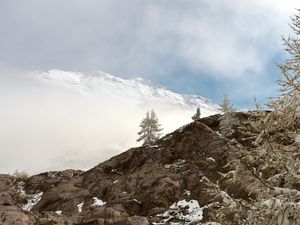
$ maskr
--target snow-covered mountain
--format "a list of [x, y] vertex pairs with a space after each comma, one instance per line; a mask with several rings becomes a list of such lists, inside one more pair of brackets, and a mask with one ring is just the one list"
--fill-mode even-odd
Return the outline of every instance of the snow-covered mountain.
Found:
[[97, 96], [101, 95], [101, 96], [105, 95], [108, 97], [113, 97], [117, 96], [124, 97], [134, 100], [137, 104], [144, 105], [151, 103], [159, 103], [177, 107], [190, 111], [194, 111], [198, 106], [201, 108], [201, 112], [203, 116], [219, 113], [220, 107], [212, 101], [201, 96], [193, 95], [182, 95], [171, 91], [164, 87], [149, 80], [146, 80], [142, 78], [130, 79], [122, 79], [118, 77], [99, 71], [92, 73], [84, 73], [55, 70], [51, 70], [47, 72], [35, 72], [31, 74], [34, 78], [46, 83], [63, 87], [70, 90], [79, 92], [83, 94], [91, 94]]
[[32, 72], [11, 78], [11, 82], [0, 81], [0, 101], [1, 105], [0, 118], [0, 124], [4, 129], [0, 129], [0, 147], [1, 151], [0, 164], [0, 172], [12, 172], [16, 169], [25, 170], [34, 173], [46, 170], [55, 170], [69, 168], [77, 168], [86, 169], [128, 148], [139, 145], [136, 141], [140, 122], [148, 110], [153, 109], [157, 114], [159, 121], [162, 125], [164, 134], [168, 133], [187, 123], [191, 122], [191, 117], [195, 112], [196, 107], [200, 106], [203, 117], [219, 112], [219, 106], [209, 100], [199, 96], [178, 94], [150, 81], [139, 78], [133, 79], [122, 79], [102, 72], [88, 73], [71, 72], [56, 70], [51, 70], [47, 72]]

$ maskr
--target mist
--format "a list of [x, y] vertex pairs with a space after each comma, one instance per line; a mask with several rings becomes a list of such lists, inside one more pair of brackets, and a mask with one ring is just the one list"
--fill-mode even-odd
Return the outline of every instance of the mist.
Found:
[[31, 174], [51, 170], [60, 170], [69, 168], [86, 170], [107, 159], [131, 147], [141, 145], [136, 140], [140, 122], [147, 110], [152, 109], [156, 111], [165, 134], [191, 121], [190, 117], [193, 112], [189, 110], [156, 102], [137, 102], [133, 99], [120, 95], [93, 94], [83, 92], [79, 89], [75, 90], [50, 83], [44, 83], [31, 77], [16, 73], [9, 74], [1, 72], [6, 76], [0, 76], [0, 101], [1, 105], [0, 118], [1, 127], [0, 132], [0, 173], [11, 173], [17, 170], [25, 171]]

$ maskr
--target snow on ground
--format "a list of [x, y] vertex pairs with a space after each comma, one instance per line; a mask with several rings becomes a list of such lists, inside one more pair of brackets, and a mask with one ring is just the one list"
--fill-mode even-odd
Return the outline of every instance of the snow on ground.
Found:
[[18, 188], [18, 194], [25, 197], [27, 199], [27, 203], [22, 205], [21, 206], [22, 210], [27, 211], [31, 211], [31, 210], [34, 206], [35, 205], [41, 200], [43, 193], [44, 192], [35, 193], [37, 194], [31, 194], [33, 195], [26, 194], [24, 187], [25, 182], [19, 182], [17, 186]]
[[192, 193], [188, 190], [184, 190], [183, 194], [186, 195], [190, 196], [191, 194]]
[[[183, 200], [176, 202], [170, 206], [170, 210], [167, 211], [161, 214], [159, 214], [156, 216], [163, 218], [161, 222], [155, 223], [153, 223], [157, 225], [161, 225], [165, 224], [171, 220], [175, 220], [184, 221], [184, 225], [188, 225], [202, 220], [203, 216], [203, 207], [201, 208], [197, 200], [192, 200], [188, 201], [184, 200]], [[182, 222], [171, 222], [171, 224], [176, 225], [182, 224]]]
[[140, 204], [142, 204], [142, 202], [136, 199], [132, 199], [137, 203]]
[[47, 72], [42, 72], [38, 71], [30, 73], [30, 77], [31, 77], [42, 82], [58, 85], [65, 88], [86, 94], [87, 93], [98, 95], [103, 92], [109, 95], [113, 95], [117, 94], [138, 100], [145, 99], [167, 103], [175, 104], [184, 107], [196, 109], [200, 105], [202, 115], [220, 113], [220, 107], [211, 100], [195, 95], [183, 95], [173, 92], [162, 86], [151, 81], [140, 78], [132, 79], [124, 79], [99, 71], [91, 73], [83, 73], [66, 71], [56, 70], [51, 70]]
[[39, 192], [39, 193], [31, 195], [27, 195], [28, 199], [27, 198], [27, 203], [23, 205], [22, 205], [21, 209], [22, 207], [22, 210], [27, 211], [31, 211], [31, 210], [34, 206], [35, 205], [41, 200], [43, 193], [44, 192]]
[[78, 211], [80, 214], [82, 211], [82, 207], [83, 209], [84, 202], [81, 203], [77, 205]]
[[106, 204], [107, 203], [101, 200], [96, 197], [93, 197], [94, 203], [93, 202], [92, 206], [105, 206]]
[[58, 210], [54, 212], [58, 215], [61, 215], [62, 213], [62, 211], [60, 210]]
[[215, 162], [215, 159], [211, 157], [207, 157], [206, 160], [208, 162]]

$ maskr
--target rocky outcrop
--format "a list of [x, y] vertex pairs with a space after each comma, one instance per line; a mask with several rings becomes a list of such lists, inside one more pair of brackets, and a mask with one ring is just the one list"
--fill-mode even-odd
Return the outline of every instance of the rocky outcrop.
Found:
[[8, 175], [0, 175], [0, 224], [3, 225], [33, 225], [34, 223], [34, 219], [29, 215], [20, 211], [20, 207], [19, 209], [18, 204], [24, 200], [19, 196], [17, 187], [16, 186], [17, 179], [15, 177]]
[[39, 191], [46, 192], [51, 189], [68, 181], [72, 178], [77, 176], [83, 173], [83, 171], [77, 170], [66, 170], [62, 171], [53, 171], [47, 172], [32, 176], [27, 179], [25, 183], [25, 188], [26, 192], [31, 194]]
[[[202, 221], [208, 220], [204, 208], [200, 208], [215, 200], [215, 196], [208, 195], [203, 182], [204, 178], [214, 182], [221, 182], [221, 186], [235, 194], [237, 189], [242, 196], [247, 196], [247, 191], [240, 184], [228, 183], [222, 175], [228, 173], [229, 169], [226, 165], [231, 156], [230, 149], [232, 143], [220, 136], [217, 131], [219, 125], [220, 115], [215, 115], [189, 124], [165, 136], [152, 146], [143, 146], [131, 149], [104, 162], [85, 172], [72, 170], [42, 173], [31, 177], [22, 184], [26, 195], [20, 193], [20, 186], [14, 177], [4, 175], [0, 176], [0, 224], [6, 224], [8, 220], [12, 224], [53, 224], [100, 225], [104, 224], [133, 225], [164, 224], [171, 221], [186, 221], [186, 224], [194, 223], [204, 217]], [[22, 206], [38, 193], [41, 199], [32, 204], [29, 212], [22, 210]]]
[[20, 211], [18, 207], [16, 206], [0, 206], [0, 219], [1, 225], [33, 225], [35, 220], [34, 219], [33, 217]]

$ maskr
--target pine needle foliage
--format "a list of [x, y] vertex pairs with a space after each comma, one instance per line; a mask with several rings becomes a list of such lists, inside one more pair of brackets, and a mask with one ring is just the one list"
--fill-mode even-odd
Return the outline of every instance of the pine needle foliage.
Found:
[[198, 121], [196, 120], [200, 119], [201, 115], [200, 107], [197, 107], [196, 112], [192, 117], [193, 121]]
[[234, 109], [226, 95], [224, 95], [223, 103], [221, 105], [221, 110], [223, 113], [222, 118], [220, 122], [220, 126], [219, 131], [222, 136], [227, 137], [231, 135], [233, 131], [233, 127], [237, 122], [237, 120], [235, 118]]
[[[285, 49], [289, 56], [289, 58], [279, 65], [282, 74], [278, 82], [282, 94], [268, 103], [272, 111], [263, 111], [260, 106], [256, 101], [256, 111], [250, 114], [258, 119], [243, 127], [234, 127], [235, 131], [241, 129], [249, 136], [249, 140], [252, 142], [251, 147], [244, 145], [232, 138], [230, 144], [229, 148], [232, 155], [230, 160], [226, 166], [229, 172], [222, 174], [223, 179], [234, 184], [239, 185], [248, 193], [249, 199], [236, 198], [227, 194], [224, 184], [220, 185], [207, 179], [202, 181], [206, 184], [208, 193], [216, 196], [220, 201], [207, 206], [216, 210], [211, 216], [212, 221], [218, 222], [222, 224], [247, 225], [300, 225], [300, 105], [300, 12], [298, 9], [298, 14], [293, 17], [291, 27], [294, 32], [294, 37], [283, 38]], [[224, 116], [226, 112], [230, 112], [230, 104], [227, 97], [225, 97], [222, 107], [224, 113], [222, 122], [227, 126], [232, 123], [225, 123]]]
[[143, 141], [143, 145], [151, 145], [153, 144], [160, 138], [162, 129], [161, 124], [160, 125], [156, 114], [153, 109], [151, 112], [147, 112], [146, 115], [146, 117], [141, 121], [140, 126], [141, 130], [138, 132], [139, 138], [136, 140], [139, 142]]

